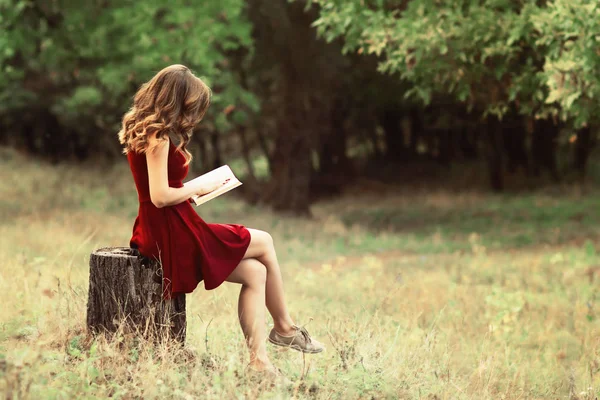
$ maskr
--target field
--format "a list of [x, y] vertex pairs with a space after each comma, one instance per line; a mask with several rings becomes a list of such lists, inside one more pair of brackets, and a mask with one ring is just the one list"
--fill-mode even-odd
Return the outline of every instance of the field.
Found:
[[250, 207], [229, 195], [201, 207], [201, 216], [209, 222], [236, 222], [272, 233], [282, 266], [290, 308], [297, 323], [308, 324], [309, 331], [327, 345], [327, 352], [304, 359], [300, 353], [269, 348], [275, 363], [296, 383], [292, 389], [270, 388], [247, 382], [241, 375], [246, 363], [246, 353], [236, 314], [238, 287], [227, 284], [212, 292], [200, 288], [188, 297], [188, 346], [195, 350], [195, 358], [169, 344], [158, 346], [124, 337], [111, 340], [87, 338], [85, 327], [89, 253], [102, 246], [127, 246], [138, 201], [125, 160], [109, 168], [83, 166], [49, 165], [24, 158], [10, 150], [0, 151], [0, 397], [15, 399], [84, 399], [88, 398], [145, 399], [313, 398], [318, 399], [596, 399], [600, 394], [600, 307], [597, 302], [600, 277], [600, 209], [596, 190], [581, 196], [576, 190], [555, 188], [514, 196], [463, 192], [382, 190], [350, 190], [342, 198], [316, 203], [312, 220], [278, 216], [264, 209]]

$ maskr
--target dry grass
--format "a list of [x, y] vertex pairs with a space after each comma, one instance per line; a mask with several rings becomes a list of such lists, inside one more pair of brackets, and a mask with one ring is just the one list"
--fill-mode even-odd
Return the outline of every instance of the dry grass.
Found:
[[[315, 220], [280, 218], [264, 210], [251, 208], [228, 197], [201, 208], [205, 220], [241, 223], [271, 232], [279, 250], [290, 306], [298, 323], [311, 322], [309, 331], [328, 345], [327, 353], [304, 358], [298, 352], [270, 350], [276, 364], [296, 383], [292, 389], [270, 388], [246, 381], [243, 376], [246, 354], [236, 316], [237, 288], [229, 283], [214, 291], [199, 290], [188, 296], [188, 345], [195, 350], [195, 356], [170, 344], [155, 345], [123, 334], [112, 339], [87, 337], [85, 329], [89, 253], [97, 247], [127, 245], [136, 208], [136, 198], [127, 166], [122, 163], [109, 170], [32, 164], [11, 152], [3, 151], [9, 160], [0, 164], [0, 305], [0, 393], [4, 398], [59, 399], [71, 398], [176, 399], [214, 398], [423, 399], [595, 399], [600, 393], [600, 324], [596, 301], [600, 267], [598, 252], [598, 209], [592, 201], [573, 196], [538, 195], [515, 199], [478, 194], [450, 195], [442, 193], [420, 194], [354, 195], [314, 206]], [[528, 240], [515, 247], [516, 231]], [[468, 218], [484, 218], [480, 224], [464, 224]]]

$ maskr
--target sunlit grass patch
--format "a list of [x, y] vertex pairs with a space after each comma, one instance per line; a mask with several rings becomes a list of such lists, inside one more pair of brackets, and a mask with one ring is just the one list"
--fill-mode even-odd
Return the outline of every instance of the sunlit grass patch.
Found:
[[[457, 195], [442, 192], [426, 193], [347, 196], [313, 206], [314, 220], [278, 216], [227, 197], [196, 209], [209, 222], [235, 222], [271, 232], [280, 256], [288, 300], [294, 319], [327, 345], [326, 353], [304, 357], [300, 353], [268, 347], [275, 364], [296, 382], [292, 389], [270, 388], [246, 381], [243, 374], [247, 356], [236, 313], [239, 288], [231, 283], [211, 292], [201, 288], [187, 296], [188, 324], [187, 346], [195, 351], [195, 358], [172, 344], [155, 344], [127, 335], [111, 339], [88, 337], [85, 328], [89, 253], [100, 246], [126, 246], [137, 209], [137, 197], [126, 164], [118, 164], [108, 171], [87, 170], [78, 174], [70, 166], [24, 165], [19, 167], [16, 155], [4, 170], [0, 202], [8, 206], [0, 221], [0, 390], [4, 398], [106, 398], [183, 399], [262, 398], [519, 399], [576, 398], [590, 400], [600, 395], [600, 311], [597, 304], [600, 261], [596, 207], [592, 197], [529, 194], [519, 198], [472, 193]], [[34, 182], [50, 183], [37, 192], [30, 190]]]
[[455, 196], [451, 194], [403, 193], [387, 197], [375, 207], [360, 207], [364, 200], [359, 196], [356, 203], [347, 207], [340, 212], [340, 219], [347, 226], [357, 225], [375, 232], [388, 231], [406, 235], [413, 235], [421, 240], [424, 246], [430, 244], [430, 238], [440, 237], [445, 246], [431, 246], [432, 251], [445, 251], [468, 248], [469, 239], [476, 235], [482, 244], [490, 248], [515, 248], [541, 244], [557, 245], [571, 241], [582, 242], [590, 238], [597, 238], [600, 233], [600, 209], [597, 205], [596, 196], [591, 194], [585, 197], [569, 194], [559, 197], [540, 194], [526, 194], [516, 197], [489, 195], [485, 196], [477, 193]]

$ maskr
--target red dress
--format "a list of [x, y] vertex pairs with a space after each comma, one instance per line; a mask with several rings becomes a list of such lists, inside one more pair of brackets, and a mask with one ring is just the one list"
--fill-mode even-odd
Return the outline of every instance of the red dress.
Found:
[[[210, 290], [219, 286], [237, 266], [245, 254], [250, 242], [250, 233], [244, 226], [233, 224], [208, 224], [198, 215], [189, 201], [161, 208], [156, 208], [150, 199], [146, 154], [140, 154], [130, 151], [127, 156], [134, 179], [139, 199], [139, 212], [134, 224], [130, 247], [138, 249], [141, 255], [150, 258], [156, 258], [161, 263], [163, 272], [163, 296], [167, 299], [181, 293], [190, 293], [195, 289], [200, 281], [204, 280], [205, 289]], [[187, 175], [189, 167], [185, 165], [185, 156], [170, 141], [168, 160], [168, 178], [170, 187], [183, 187], [182, 181]]]

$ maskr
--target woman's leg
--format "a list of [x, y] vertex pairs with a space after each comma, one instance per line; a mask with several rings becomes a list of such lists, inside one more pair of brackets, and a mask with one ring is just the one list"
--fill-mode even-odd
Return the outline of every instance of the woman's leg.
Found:
[[266, 305], [273, 318], [275, 331], [282, 335], [287, 335], [295, 332], [293, 327], [294, 323], [289, 314], [285, 301], [282, 276], [274, 247], [272, 238], [268, 232], [248, 228], [251, 235], [251, 241], [244, 258], [247, 259], [255, 259], [261, 262], [266, 268]]
[[245, 258], [227, 278], [228, 282], [238, 283], [242, 285], [239, 297], [238, 308], [238, 314], [243, 333], [250, 351], [250, 364], [257, 369], [264, 369], [270, 367], [271, 363], [267, 355], [266, 346], [265, 309], [264, 310], [265, 300], [266, 270], [264, 265], [257, 260], [252, 258]]

